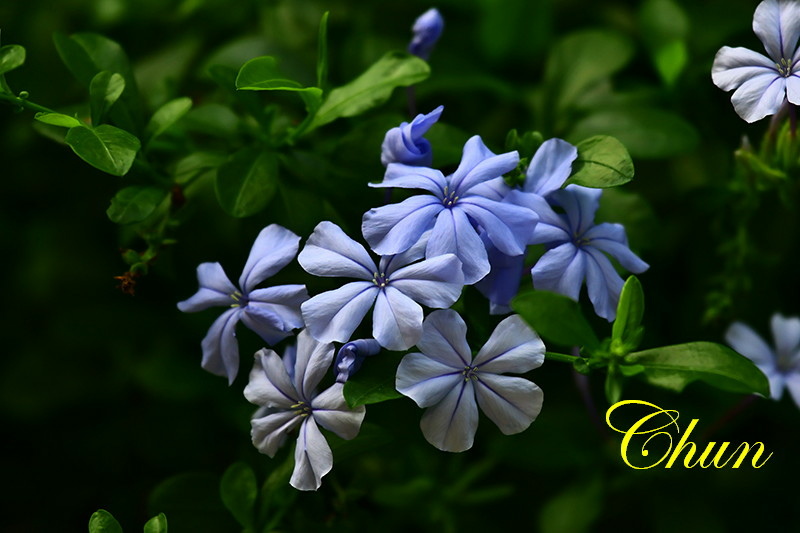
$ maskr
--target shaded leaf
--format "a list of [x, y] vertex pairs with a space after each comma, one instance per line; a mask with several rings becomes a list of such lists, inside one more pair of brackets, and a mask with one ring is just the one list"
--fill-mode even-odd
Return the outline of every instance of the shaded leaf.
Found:
[[116, 519], [108, 511], [101, 509], [92, 514], [90, 519], [88, 528], [90, 533], [122, 533], [122, 528]]
[[629, 154], [624, 145], [613, 137], [598, 135], [584, 140], [577, 144], [578, 152], [578, 157], [573, 164], [573, 173], [566, 183], [598, 188], [606, 188], [621, 185], [633, 179], [634, 175], [634, 167]]
[[296, 81], [285, 78], [280, 72], [277, 67], [277, 59], [271, 56], [264, 56], [249, 60], [241, 67], [236, 78], [235, 85], [238, 90], [270, 90], [293, 91], [303, 91], [315, 89], [315, 87], [305, 87]]
[[107, 215], [111, 221], [120, 224], [129, 224], [142, 221], [155, 211], [155, 210], [167, 196], [167, 191], [158, 187], [146, 186], [131, 186], [122, 189], [112, 198], [110, 206], [107, 211]]
[[90, 83], [90, 104], [92, 124], [96, 126], [104, 122], [106, 115], [112, 106], [121, 96], [125, 88], [125, 81], [121, 74], [105, 71], [101, 71], [93, 77]]
[[11, 44], [13, 45], [5, 45], [0, 47], [0, 75], [4, 74], [23, 65], [25, 60], [26, 54], [25, 48], [19, 45]]
[[146, 135], [149, 142], [160, 135], [174, 124], [190, 110], [192, 106], [192, 100], [187, 97], [180, 97], [166, 103], [162, 106], [154, 113], [146, 127]]
[[246, 217], [255, 214], [263, 209], [269, 202], [276, 191], [278, 182], [278, 161], [275, 153], [253, 148], [246, 148], [236, 153], [225, 163], [219, 167], [215, 187], [218, 200], [225, 211], [235, 217]]
[[317, 87], [323, 90], [327, 82], [328, 66], [327, 37], [327, 30], [328, 20], [330, 12], [326, 11], [322, 16], [320, 21], [318, 37], [318, 49], [316, 70], [317, 78]]
[[622, 289], [617, 307], [617, 313], [612, 329], [612, 341], [618, 341], [628, 352], [637, 347], [642, 335], [641, 323], [644, 313], [644, 296], [641, 284], [636, 276], [629, 276]]
[[144, 528], [144, 533], [168, 533], [168, 528], [166, 516], [162, 512], [156, 516], [153, 517], [145, 523]]
[[253, 528], [254, 508], [258, 493], [258, 489], [255, 474], [249, 466], [242, 462], [237, 462], [230, 466], [223, 475], [220, 484], [220, 495], [224, 505], [244, 528]]
[[372, 357], [365, 361], [361, 369], [344, 384], [343, 393], [349, 407], [353, 408], [363, 405], [372, 404], [403, 397], [395, 388], [395, 379], [397, 368], [399, 364], [399, 358], [385, 353], [377, 357]]
[[120, 176], [125, 175], [129, 170], [141, 145], [139, 139], [128, 132], [110, 125], [105, 124], [94, 128], [82, 125], [71, 128], [67, 134], [65, 140], [75, 153], [85, 161], [96, 168], [113, 175]]
[[59, 113], [36, 113], [34, 119], [43, 123], [56, 126], [70, 128], [83, 125], [83, 123], [76, 118], [71, 116]]
[[547, 291], [529, 291], [520, 294], [513, 299], [511, 306], [540, 336], [548, 340], [564, 346], [584, 346], [592, 348], [599, 346], [599, 340], [580, 310], [578, 303], [565, 296]]

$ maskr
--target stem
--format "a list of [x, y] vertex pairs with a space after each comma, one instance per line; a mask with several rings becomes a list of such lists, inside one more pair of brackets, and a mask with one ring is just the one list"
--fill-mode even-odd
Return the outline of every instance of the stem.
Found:
[[797, 106], [790, 103], [789, 106], [790, 131], [790, 133], [793, 140], [795, 137], [797, 125]]
[[53, 110], [30, 101], [24, 98], [21, 98], [12, 94], [0, 92], [0, 101], [4, 101], [12, 105], [38, 112], [49, 113], [58, 113]]
[[407, 87], [407, 96], [408, 108], [409, 114], [412, 119], [417, 115], [416, 100], [415, 86], [411, 86]]
[[552, 352], [546, 352], [545, 355], [546, 360], [550, 360], [568, 363], [573, 365], [576, 360], [581, 359], [579, 356], [575, 356], [563, 354]]

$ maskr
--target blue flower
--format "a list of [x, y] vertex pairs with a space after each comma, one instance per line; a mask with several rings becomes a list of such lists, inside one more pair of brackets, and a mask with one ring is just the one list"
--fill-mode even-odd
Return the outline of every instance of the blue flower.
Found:
[[556, 214], [544, 198], [537, 195], [529, 195], [530, 206], [538, 213], [540, 219], [535, 231], [533, 242], [544, 244], [548, 250], [538, 261], [531, 271], [534, 288], [559, 293], [577, 301], [584, 281], [586, 281], [589, 296], [597, 315], [611, 321], [615, 318], [618, 300], [624, 282], [614, 268], [606, 253], [617, 259], [622, 266], [633, 273], [641, 273], [650, 267], [629, 249], [624, 227], [619, 224], [606, 223], [594, 224], [595, 213], [598, 208], [602, 190], [571, 185], [548, 196], [565, 210], [565, 214]]
[[375, 252], [382, 255], [402, 253], [415, 244], [426, 231], [431, 230], [425, 254], [428, 258], [450, 253], [455, 254], [463, 264], [464, 284], [473, 284], [485, 276], [490, 269], [486, 248], [479, 235], [480, 228], [486, 232], [488, 240], [502, 252], [508, 255], [523, 255], [537, 220], [536, 214], [527, 208], [501, 202], [505, 186], [502, 175], [514, 169], [519, 161], [518, 153], [512, 152], [496, 155], [485, 146], [479, 136], [474, 136], [465, 143], [461, 163], [454, 173], [446, 177], [439, 171], [425, 167], [415, 167], [399, 164], [389, 164], [382, 183], [369, 185], [375, 187], [394, 187], [427, 190], [430, 194], [413, 196], [400, 203], [372, 209], [365, 214], [362, 221], [362, 231], [365, 238]]
[[775, 343], [775, 350], [768, 346], [761, 337], [745, 324], [738, 322], [731, 325], [725, 335], [726, 341], [732, 348], [752, 361], [765, 375], [769, 379], [771, 397], [777, 401], [782, 397], [784, 388], [788, 389], [796, 405], [800, 408], [800, 318], [796, 317], [786, 318], [779, 314], [773, 314], [771, 321], [771, 327]]
[[238, 288], [228, 279], [219, 263], [202, 263], [196, 268], [200, 289], [188, 299], [177, 304], [180, 311], [187, 312], [196, 312], [215, 306], [229, 307], [213, 324], [202, 342], [203, 357], [202, 367], [214, 374], [228, 377], [231, 384], [238, 373], [239, 361], [238, 344], [235, 333], [235, 326], [240, 320], [250, 329], [257, 333], [266, 343], [271, 345], [290, 335], [294, 328], [300, 328], [304, 325], [300, 312], [300, 304], [309, 298], [304, 285], [285, 285], [262, 289], [254, 289], [257, 285], [287, 265], [295, 256], [299, 247], [299, 237], [290, 231], [274, 223], [260, 232], [251, 250], [240, 279]]
[[334, 365], [334, 370], [336, 374], [336, 382], [343, 383], [347, 381], [351, 376], [359, 370], [365, 358], [379, 353], [381, 349], [380, 343], [373, 339], [359, 339], [347, 343], [342, 346], [337, 353]]
[[753, 30], [764, 45], [769, 57], [742, 47], [733, 48], [725, 46], [717, 52], [712, 69], [712, 79], [715, 85], [726, 91], [736, 89], [732, 97], [734, 108], [741, 118], [750, 123], [776, 113], [786, 100], [795, 105], [800, 104], [800, 50], [796, 49], [800, 34], [800, 3], [796, 1], [765, 0], [758, 5], [754, 15]]
[[401, 254], [381, 257], [378, 267], [364, 247], [350, 238], [335, 224], [325, 221], [317, 226], [297, 258], [301, 266], [312, 275], [331, 277], [350, 277], [362, 280], [345, 284], [341, 288], [319, 294], [302, 304], [302, 314], [310, 333], [321, 342], [347, 342], [374, 303], [372, 334], [380, 345], [390, 350], [404, 350], [415, 344], [422, 333], [423, 312], [420, 303], [432, 308], [447, 308], [459, 298], [463, 285], [460, 261], [452, 253], [413, 263], [423, 257], [424, 241]]
[[283, 360], [272, 350], [262, 349], [256, 355], [249, 382], [244, 391], [244, 396], [252, 403], [262, 406], [251, 421], [251, 434], [253, 443], [260, 452], [272, 457], [286, 440], [287, 433], [299, 426], [299, 431], [295, 452], [295, 465], [289, 484], [300, 490], [317, 490], [321, 484], [321, 478], [332, 469], [333, 458], [331, 449], [320, 430], [319, 425], [346, 440], [354, 438], [358, 433], [365, 414], [364, 405], [352, 410], [348, 408], [343, 395], [343, 385], [338, 382], [319, 394], [316, 389], [333, 361], [334, 345], [318, 343], [304, 329], [298, 336], [296, 348], [288, 349]]
[[540, 366], [544, 359], [545, 347], [539, 337], [516, 314], [500, 322], [486, 343], [474, 358], [466, 340], [466, 324], [454, 310], [432, 312], [425, 320], [423, 337], [417, 345], [422, 353], [410, 353], [403, 358], [397, 370], [396, 389], [416, 402], [419, 407], [428, 408], [422, 417], [420, 425], [426, 440], [440, 450], [458, 452], [471, 448], [478, 425], [478, 406], [507, 435], [523, 432], [538, 415], [542, 407], [543, 394], [540, 388], [524, 378], [501, 375], [506, 372], [524, 373]]
[[412, 166], [430, 166], [432, 162], [432, 154], [430, 142], [422, 136], [439, 120], [444, 107], [440, 106], [427, 115], [420, 114], [415, 117], [410, 124], [403, 121], [400, 126], [390, 129], [386, 134], [382, 145], [381, 162], [385, 166], [391, 163], [400, 163]]
[[427, 11], [417, 18], [412, 28], [413, 36], [408, 48], [409, 53], [413, 54], [423, 59], [427, 60], [433, 48], [441, 35], [444, 25], [444, 21], [441, 15], [437, 9], [432, 8]]

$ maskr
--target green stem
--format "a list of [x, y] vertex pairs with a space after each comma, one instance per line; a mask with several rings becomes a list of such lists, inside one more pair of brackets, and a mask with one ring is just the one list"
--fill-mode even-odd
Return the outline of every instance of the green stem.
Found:
[[544, 357], [548, 360], [563, 362], [573, 364], [576, 360], [581, 359], [580, 357], [552, 352], [546, 352]]
[[8, 93], [0, 92], [0, 101], [4, 101], [12, 105], [39, 112], [48, 113], [56, 113], [56, 111], [40, 105], [23, 98]]

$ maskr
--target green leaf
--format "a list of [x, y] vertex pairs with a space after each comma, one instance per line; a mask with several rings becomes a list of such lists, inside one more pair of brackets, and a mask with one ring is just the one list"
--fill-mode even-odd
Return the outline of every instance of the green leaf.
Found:
[[230, 466], [223, 475], [220, 484], [220, 495], [224, 505], [232, 514], [242, 527], [253, 529], [254, 513], [254, 507], [258, 494], [258, 490], [255, 473], [249, 466], [242, 462], [237, 462]]
[[249, 60], [241, 68], [236, 78], [235, 85], [238, 90], [269, 90], [292, 91], [305, 91], [315, 89], [314, 87], [305, 87], [296, 81], [285, 78], [279, 71], [277, 67], [277, 59], [271, 56], [264, 56]]
[[644, 313], [644, 294], [640, 281], [634, 276], [629, 276], [622, 289], [617, 307], [617, 313], [612, 329], [612, 348], [615, 341], [621, 344], [620, 348], [628, 352], [636, 348], [641, 339], [643, 331], [641, 324]]
[[131, 186], [122, 189], [117, 193], [111, 201], [111, 204], [107, 211], [107, 215], [111, 221], [120, 224], [129, 224], [139, 222], [151, 215], [167, 196], [167, 191], [160, 188], [149, 186]]
[[71, 128], [83, 125], [83, 123], [76, 118], [71, 116], [59, 113], [40, 113], [35, 113], [34, 119], [40, 122], [51, 125], [62, 127]]
[[105, 124], [94, 128], [82, 125], [71, 128], [66, 135], [65, 141], [79, 157], [96, 168], [113, 175], [122, 176], [128, 172], [141, 145], [139, 139], [128, 132], [110, 125]]
[[316, 69], [317, 77], [317, 87], [323, 90], [327, 82], [328, 66], [327, 37], [327, 25], [330, 12], [326, 11], [321, 17], [318, 36], [318, 52]]
[[395, 379], [399, 358], [386, 353], [382, 353], [375, 357], [370, 357], [365, 360], [361, 369], [348, 379], [344, 385], [343, 392], [349, 408], [353, 408], [363, 405], [378, 403], [402, 397], [395, 387]]
[[145, 523], [144, 528], [144, 533], [168, 533], [168, 526], [166, 517], [162, 512], [156, 516], [153, 517]]
[[262, 531], [266, 533], [274, 530], [287, 512], [291, 509], [299, 491], [295, 490], [289, 483], [294, 467], [294, 457], [290, 454], [286, 454], [285, 460], [270, 472], [260, 490], [258, 513], [258, 523], [263, 524]]
[[122, 533], [122, 528], [116, 519], [106, 510], [101, 509], [92, 514], [88, 525], [89, 533]]
[[162, 513], [169, 517], [169, 521], [173, 531], [185, 531], [196, 532], [236, 531], [237, 523], [222, 503], [219, 493], [220, 479], [218, 475], [201, 472], [188, 472], [168, 478], [156, 486], [150, 493], [147, 510], [150, 516]]
[[569, 134], [568, 139], [582, 139], [592, 135], [605, 134], [615, 137], [624, 145], [633, 157], [644, 158], [666, 158], [691, 151], [698, 144], [699, 136], [694, 127], [675, 113], [656, 109], [639, 107], [631, 107], [601, 111], [593, 114], [577, 123]]
[[121, 74], [105, 71], [101, 71], [93, 77], [90, 83], [90, 104], [92, 124], [96, 126], [104, 122], [106, 115], [113, 105], [121, 96], [125, 88], [125, 81]]
[[404, 52], [389, 52], [353, 81], [331, 91], [319, 110], [310, 128], [311, 129], [321, 126], [339, 118], [355, 116], [386, 101], [396, 87], [413, 85], [426, 79], [430, 73], [430, 68], [424, 60]]
[[548, 340], [564, 346], [585, 346], [591, 349], [599, 346], [600, 342], [581, 312], [576, 302], [565, 296], [547, 291], [530, 291], [519, 294], [512, 302], [511, 307], [541, 336]]
[[688, 55], [686, 43], [676, 40], [660, 46], [653, 52], [653, 60], [659, 74], [666, 85], [672, 86], [686, 66], [688, 62]]
[[146, 136], [149, 142], [163, 133], [173, 125], [191, 109], [192, 105], [192, 100], [187, 97], [181, 97], [170, 101], [161, 106], [152, 116], [146, 128]]
[[278, 161], [276, 153], [254, 148], [246, 148], [236, 153], [225, 163], [219, 167], [215, 187], [218, 200], [220, 204], [226, 212], [235, 217], [246, 217], [257, 213], [265, 207], [276, 192], [278, 180]]
[[195, 152], [183, 158], [177, 162], [173, 174], [176, 183], [182, 185], [193, 180], [206, 173], [214, 171], [228, 159], [224, 155], [211, 152]]
[[634, 167], [629, 154], [624, 145], [613, 137], [598, 135], [584, 140], [577, 144], [578, 156], [573, 165], [573, 173], [566, 183], [598, 188], [614, 187], [628, 182], [634, 178]]
[[626, 364], [641, 365], [645, 368], [641, 374], [651, 384], [679, 392], [693, 381], [703, 381], [711, 385], [724, 390], [741, 393], [758, 393], [769, 397], [769, 383], [763, 373], [748, 359], [725, 346], [708, 342], [695, 342], [691, 343], [669, 346], [631, 353], [623, 359]]
[[12, 44], [0, 47], [0, 75], [4, 74], [23, 65], [25, 60], [26, 54], [25, 48], [19, 45]]

